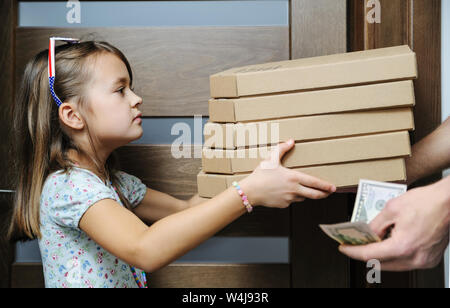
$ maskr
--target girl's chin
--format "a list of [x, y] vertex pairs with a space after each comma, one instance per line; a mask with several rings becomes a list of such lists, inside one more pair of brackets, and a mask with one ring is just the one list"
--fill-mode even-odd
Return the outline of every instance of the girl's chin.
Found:
[[134, 141], [140, 139], [143, 135], [143, 129], [140, 125], [139, 128], [138, 132], [136, 136], [132, 141]]
[[139, 139], [143, 136], [143, 131], [142, 127], [139, 126], [139, 128], [134, 127], [129, 130], [126, 134], [126, 137], [122, 135], [122, 136], [117, 135], [117, 136], [110, 136], [103, 138], [102, 139], [102, 143], [109, 146], [113, 146], [113, 144], [115, 148], [117, 148], [128, 145], [130, 143]]

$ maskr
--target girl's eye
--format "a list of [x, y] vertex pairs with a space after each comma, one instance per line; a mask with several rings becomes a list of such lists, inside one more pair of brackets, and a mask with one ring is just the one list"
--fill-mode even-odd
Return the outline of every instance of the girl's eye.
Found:
[[118, 92], [122, 94], [123, 94], [123, 92], [124, 88], [120, 88], [120, 89], [115, 92]]

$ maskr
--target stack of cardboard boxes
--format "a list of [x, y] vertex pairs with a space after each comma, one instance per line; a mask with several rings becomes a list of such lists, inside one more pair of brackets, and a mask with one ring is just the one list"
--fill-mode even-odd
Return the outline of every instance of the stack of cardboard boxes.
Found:
[[415, 103], [413, 79], [417, 78], [417, 66], [415, 54], [407, 45], [389, 48], [256, 65], [232, 69], [210, 76], [211, 98], [209, 102], [210, 121], [204, 128], [205, 142], [202, 161], [203, 169], [198, 176], [198, 188], [200, 197], [211, 198], [230, 187], [233, 181], [239, 181], [248, 176], [278, 143], [292, 139], [296, 142], [295, 146], [282, 160], [283, 166], [326, 180], [341, 188], [357, 186], [360, 178], [382, 181], [401, 182], [406, 180], [405, 158], [411, 155], [409, 131], [414, 130], [413, 107]]

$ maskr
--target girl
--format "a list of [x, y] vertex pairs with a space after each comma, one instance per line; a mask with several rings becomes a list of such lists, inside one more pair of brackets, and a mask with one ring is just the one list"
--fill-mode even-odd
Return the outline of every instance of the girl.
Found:
[[48, 50], [41, 51], [27, 64], [17, 101], [13, 108], [13, 132], [17, 177], [13, 216], [9, 234], [11, 239], [38, 238], [42, 259], [46, 287], [146, 287], [144, 272], [153, 272], [165, 266], [200, 244], [255, 206], [286, 208], [293, 202], [300, 202], [307, 198], [317, 199], [326, 197], [336, 189], [333, 185], [281, 166], [280, 160], [293, 146], [293, 141], [283, 144], [247, 178], [212, 199], [205, 201], [196, 195], [190, 201], [183, 201], [146, 187], [138, 178], [117, 170], [114, 150], [142, 137], [141, 114], [138, 108], [143, 100], [134, 93], [132, 86], [133, 77], [131, 67], [125, 56], [116, 48], [105, 42], [88, 41], [58, 46], [55, 51], [55, 65], [50, 72], [56, 70], [58, 78], [48, 80]]

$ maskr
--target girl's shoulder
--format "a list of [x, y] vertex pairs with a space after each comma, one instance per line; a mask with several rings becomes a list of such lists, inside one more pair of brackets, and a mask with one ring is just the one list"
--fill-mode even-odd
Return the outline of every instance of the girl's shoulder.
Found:
[[74, 187], [79, 185], [84, 186], [84, 185], [95, 186], [101, 185], [106, 186], [106, 184], [96, 175], [92, 172], [86, 169], [75, 167], [65, 170], [60, 170], [50, 173], [47, 177], [44, 184], [43, 189], [48, 188], [66, 186], [74, 188]]
[[[61, 195], [68, 195], [74, 197], [82, 194], [86, 196], [101, 195], [106, 195], [111, 194], [115, 196], [114, 189], [110, 184], [104, 182], [94, 173], [86, 169], [74, 167], [66, 171], [59, 170], [52, 173], [48, 176], [43, 187], [42, 196], [44, 198], [48, 196]], [[137, 206], [142, 200], [147, 190], [146, 185], [137, 177], [122, 171], [117, 171], [115, 174], [118, 180], [118, 187], [133, 207]]]
[[[72, 168], [67, 170], [68, 171], [60, 170], [56, 171], [48, 175], [45, 184], [49, 184], [50, 181], [62, 182], [66, 183], [70, 181], [83, 182], [90, 182], [99, 183], [107, 186], [107, 183], [103, 182], [95, 173], [86, 169], [77, 167]], [[125, 186], [142, 184], [141, 180], [135, 176], [119, 170], [115, 174], [119, 180], [121, 184]]]
[[113, 189], [102, 182], [100, 178], [93, 173], [85, 169], [79, 168], [74, 168], [65, 171], [61, 170], [51, 173], [47, 178], [43, 187], [40, 203], [41, 207], [41, 217], [46, 221], [52, 221], [60, 226], [79, 229], [79, 222], [84, 213], [93, 205], [99, 201], [105, 199], [112, 199], [120, 202]]
[[116, 175], [119, 181], [119, 188], [123, 194], [128, 200], [133, 208], [140, 204], [145, 195], [147, 191], [147, 187], [139, 178], [135, 176], [122, 171], [116, 171]]

